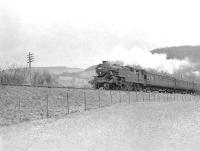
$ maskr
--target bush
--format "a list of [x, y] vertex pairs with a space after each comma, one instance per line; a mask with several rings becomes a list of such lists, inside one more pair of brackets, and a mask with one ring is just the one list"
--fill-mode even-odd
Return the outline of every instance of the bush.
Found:
[[50, 86], [58, 84], [57, 83], [57, 77], [55, 75], [51, 74], [47, 71], [39, 72], [40, 71], [35, 71], [33, 74], [32, 83], [35, 85], [46, 85]]
[[[26, 84], [30, 84], [30, 80], [29, 76], [30, 76], [29, 68], [23, 67], [17, 67], [16, 65], [12, 65], [3, 69], [0, 68], [0, 84], [10, 84], [19, 85]], [[41, 72], [37, 71], [33, 71], [32, 74], [32, 84], [39, 85], [45, 85], [49, 86], [53, 85], [57, 85], [57, 77], [55, 75], [51, 74], [47, 71], [43, 71]]]
[[26, 68], [20, 67], [15, 66], [17, 65], [10, 65], [12, 66], [8, 67], [5, 69], [4, 70], [0, 69], [0, 83], [3, 84], [18, 84], [18, 85], [22, 84], [26, 81], [26, 77], [28, 73]]

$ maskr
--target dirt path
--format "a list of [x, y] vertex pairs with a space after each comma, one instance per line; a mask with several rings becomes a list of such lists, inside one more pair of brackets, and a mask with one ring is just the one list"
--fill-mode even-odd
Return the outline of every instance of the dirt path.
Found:
[[194, 102], [173, 102], [169, 103], [137, 103], [129, 105], [127, 104], [120, 104], [101, 109], [88, 111], [84, 113], [77, 113], [61, 119], [54, 119], [35, 121], [28, 123], [24, 123], [0, 129], [0, 149], [7, 151], [64, 151], [68, 150], [73, 151], [132, 151], [173, 151], [195, 150], [199, 151], [200, 145], [200, 103], [199, 105]]

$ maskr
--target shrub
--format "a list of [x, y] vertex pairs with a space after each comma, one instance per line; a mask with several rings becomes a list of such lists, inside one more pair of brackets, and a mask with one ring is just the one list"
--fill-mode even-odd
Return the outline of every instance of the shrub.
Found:
[[47, 71], [39, 72], [40, 71], [35, 71], [33, 74], [32, 83], [35, 85], [46, 85], [50, 86], [58, 84], [57, 83], [57, 77], [55, 75], [51, 74]]
[[17, 67], [16, 65], [12, 65], [4, 69], [0, 69], [0, 83], [3, 84], [18, 84], [18, 85], [22, 84], [26, 81], [26, 77], [28, 73], [26, 68], [22, 67]]

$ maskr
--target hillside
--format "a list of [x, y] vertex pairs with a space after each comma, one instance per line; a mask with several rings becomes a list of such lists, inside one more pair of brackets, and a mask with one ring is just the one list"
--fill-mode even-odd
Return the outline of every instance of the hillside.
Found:
[[91, 79], [92, 76], [96, 75], [95, 70], [95, 69], [93, 66], [92, 68], [90, 67], [82, 71], [76, 72], [71, 72], [73, 73], [68, 72], [64, 72], [61, 74], [60, 75], [60, 76], [73, 77], [85, 79]]
[[167, 58], [170, 59], [183, 59], [187, 57], [187, 58], [193, 62], [195, 62], [199, 64], [200, 64], [200, 46], [178, 46], [176, 47], [168, 47], [160, 48], [152, 50], [150, 51], [154, 54], [155, 53], [162, 54], [164, 54], [162, 53], [167, 54]]
[[68, 86], [83, 87], [91, 87], [91, 85], [87, 82], [90, 80], [96, 75], [95, 70], [96, 65], [89, 67], [82, 71], [76, 72], [71, 72], [73, 73], [68, 72], [64, 72], [59, 75], [59, 83], [64, 86]]
[[70, 73], [83, 71], [83, 69], [79, 68], [73, 68], [61, 66], [57, 66], [53, 67], [34, 67], [32, 68], [34, 72], [35, 71], [39, 71], [39, 72], [43, 71], [47, 71], [54, 74], [58, 75], [63, 73], [64, 72], [69, 72]]

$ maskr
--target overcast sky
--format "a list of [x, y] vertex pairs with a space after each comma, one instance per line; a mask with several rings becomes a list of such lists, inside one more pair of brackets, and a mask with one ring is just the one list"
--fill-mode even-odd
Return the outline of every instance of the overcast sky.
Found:
[[26, 54], [30, 51], [35, 54], [35, 58], [34, 66], [67, 66], [84, 68], [98, 63], [117, 47], [121, 47], [130, 51], [134, 48], [149, 50], [159, 47], [185, 45], [200, 45], [200, 21], [199, 17], [200, 11], [198, 1], [188, 0], [189, 1], [181, 0], [116, 0], [37, 0], [0, 0], [0, 63], [11, 63], [25, 64], [25, 60]]

